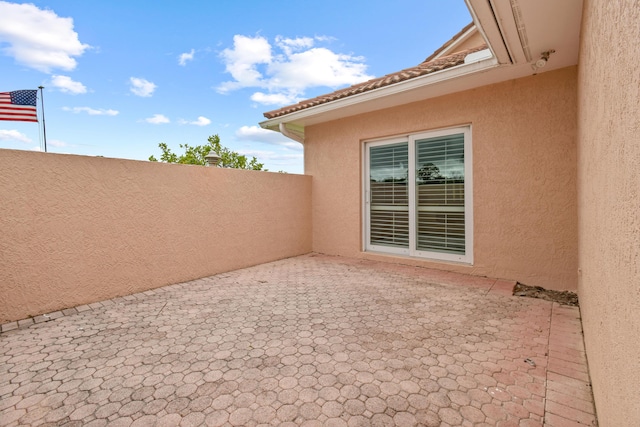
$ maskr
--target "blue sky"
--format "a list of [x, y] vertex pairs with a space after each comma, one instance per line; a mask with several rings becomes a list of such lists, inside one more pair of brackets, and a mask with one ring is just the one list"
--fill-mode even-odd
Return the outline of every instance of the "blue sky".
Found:
[[[245, 155], [255, 156], [271, 170], [303, 173], [303, 146], [275, 132], [259, 129], [258, 123], [264, 120], [262, 113], [372, 78], [416, 65], [472, 20], [463, 0], [399, 0], [392, 2], [379, 0], [269, 1], [227, 1], [47, 0], [28, 3], [0, 1], [0, 92], [43, 87], [47, 138], [49, 152], [145, 160], [151, 155], [159, 156], [158, 143], [164, 142], [179, 153], [179, 144], [203, 145], [209, 135], [219, 134], [222, 144]], [[0, 148], [32, 150], [40, 147], [39, 126], [33, 123], [0, 121]]]

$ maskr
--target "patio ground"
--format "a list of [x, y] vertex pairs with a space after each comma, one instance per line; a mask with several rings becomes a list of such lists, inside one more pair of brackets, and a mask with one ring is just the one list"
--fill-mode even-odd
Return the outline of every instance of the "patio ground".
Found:
[[563, 426], [596, 425], [583, 344], [579, 309], [542, 300], [510, 296], [513, 283], [406, 266], [310, 254], [41, 316], [2, 326], [0, 337], [0, 425], [129, 426], [225, 425], [382, 426], [503, 426]]

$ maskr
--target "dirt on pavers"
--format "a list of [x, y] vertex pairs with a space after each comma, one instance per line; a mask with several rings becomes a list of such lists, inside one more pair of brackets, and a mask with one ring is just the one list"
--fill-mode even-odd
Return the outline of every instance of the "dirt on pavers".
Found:
[[[290, 258], [112, 300], [97, 308], [0, 334], [0, 426], [38, 425], [104, 427], [109, 426], [192, 425], [256, 427], [260, 425], [300, 426], [363, 426], [517, 425], [543, 426], [552, 308], [547, 302], [487, 292], [487, 286], [473, 286], [479, 279], [463, 275], [439, 284], [438, 273], [415, 267], [320, 255]], [[567, 330], [579, 332], [579, 324], [568, 322]]]
[[563, 305], [574, 306], [579, 306], [578, 297], [576, 293], [569, 291], [564, 291], [548, 290], [538, 286], [529, 286], [519, 282], [514, 286], [513, 296], [522, 296], [543, 299], [549, 301], [556, 302]]

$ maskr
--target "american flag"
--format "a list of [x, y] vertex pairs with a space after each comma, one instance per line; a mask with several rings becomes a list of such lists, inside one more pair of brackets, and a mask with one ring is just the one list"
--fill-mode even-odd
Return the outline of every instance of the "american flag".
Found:
[[37, 90], [17, 90], [19, 91], [5, 92], [0, 92], [0, 120], [9, 121], [18, 121], [37, 122], [36, 101], [37, 103]]

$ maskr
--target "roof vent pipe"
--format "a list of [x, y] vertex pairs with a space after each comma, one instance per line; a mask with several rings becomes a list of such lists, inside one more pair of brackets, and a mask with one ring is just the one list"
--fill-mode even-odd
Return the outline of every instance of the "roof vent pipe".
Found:
[[208, 167], [213, 166], [213, 167], [217, 166], [221, 159], [221, 158], [217, 153], [212, 150], [205, 157], [206, 166]]

